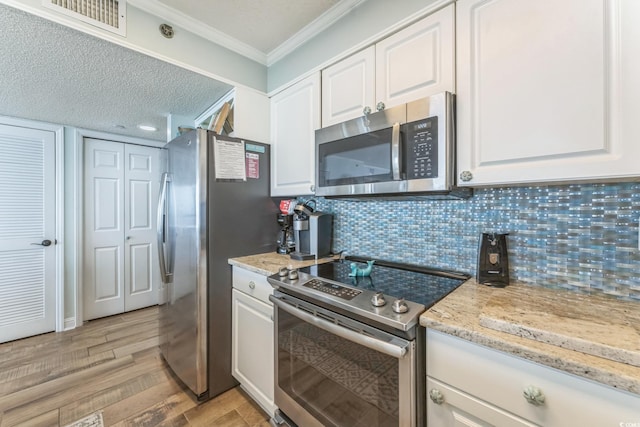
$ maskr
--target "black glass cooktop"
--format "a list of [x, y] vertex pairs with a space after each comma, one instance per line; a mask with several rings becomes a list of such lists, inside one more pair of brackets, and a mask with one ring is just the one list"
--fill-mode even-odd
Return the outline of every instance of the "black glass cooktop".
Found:
[[350, 264], [355, 263], [357, 267], [363, 269], [367, 267], [367, 263], [359, 261], [346, 259], [337, 261], [300, 268], [302, 272], [324, 279], [332, 280], [350, 286], [361, 289], [381, 292], [387, 295], [421, 304], [428, 308], [433, 305], [467, 280], [469, 276], [462, 273], [451, 272], [427, 269], [417, 266], [378, 261], [374, 263], [372, 273], [367, 277], [349, 277], [351, 270]]

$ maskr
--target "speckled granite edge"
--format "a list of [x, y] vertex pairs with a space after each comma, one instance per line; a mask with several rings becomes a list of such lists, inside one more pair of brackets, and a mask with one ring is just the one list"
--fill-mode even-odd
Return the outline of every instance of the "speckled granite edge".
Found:
[[247, 256], [234, 258], [230, 258], [227, 262], [231, 265], [237, 266], [262, 275], [269, 276], [278, 272], [281, 267], [299, 268], [320, 263], [330, 262], [338, 257], [327, 257], [316, 260], [300, 261], [293, 260], [287, 255], [283, 255], [272, 252]]
[[[616, 388], [640, 395], [640, 368], [626, 364], [568, 349], [562, 347], [533, 340], [483, 327], [480, 323], [480, 317], [483, 308], [491, 297], [502, 290], [478, 285], [471, 279], [427, 311], [420, 318], [420, 325], [439, 331], [534, 362]], [[517, 292], [520, 288], [524, 296], [535, 292], [537, 287], [515, 284], [509, 286], [509, 292]], [[594, 316], [606, 319], [606, 312], [599, 313], [594, 306]]]

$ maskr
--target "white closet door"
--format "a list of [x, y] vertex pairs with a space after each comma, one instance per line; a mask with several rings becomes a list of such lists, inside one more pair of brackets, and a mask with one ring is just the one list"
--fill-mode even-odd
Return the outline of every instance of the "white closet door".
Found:
[[158, 304], [159, 270], [156, 243], [156, 219], [155, 215], [161, 171], [160, 150], [156, 148], [86, 138], [85, 143], [85, 247], [84, 315], [85, 321]]
[[85, 321], [124, 312], [124, 214], [124, 144], [86, 138], [84, 146], [85, 175], [84, 252], [84, 280], [83, 293]]
[[[55, 330], [55, 279], [56, 275], [55, 254], [55, 132], [0, 125], [0, 343]], [[47, 240], [52, 243], [48, 246], [43, 246]]]
[[160, 149], [126, 144], [125, 149], [125, 197], [124, 201], [125, 223], [125, 312], [157, 304], [158, 300], [159, 269], [157, 251], [156, 218], [157, 198], [159, 193], [160, 167]]

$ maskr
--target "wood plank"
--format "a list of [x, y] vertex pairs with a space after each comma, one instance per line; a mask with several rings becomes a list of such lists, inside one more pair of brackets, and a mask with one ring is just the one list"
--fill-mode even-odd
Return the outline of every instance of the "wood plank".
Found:
[[[55, 410], [40, 414], [34, 417], [24, 421], [20, 423], [20, 427], [59, 427], [59, 412], [56, 408]], [[6, 425], [3, 422], [2, 426]]]
[[131, 347], [131, 344], [139, 344], [145, 341], [145, 345], [138, 346], [140, 350], [159, 344], [159, 336], [157, 334], [151, 334], [148, 332], [135, 333], [135, 334], [116, 339], [112, 341], [108, 341], [88, 348], [89, 354], [91, 355], [110, 350], [114, 350], [116, 357], [120, 357], [120, 355], [125, 355], [133, 353], [134, 351], [125, 352], [121, 349]]
[[[91, 321], [73, 330], [48, 334], [0, 344], [0, 426], [56, 426], [75, 421], [97, 410], [103, 410], [105, 425], [152, 425], [156, 427], [183, 426], [189, 425], [188, 413], [193, 422], [211, 425], [218, 421], [234, 425], [240, 418], [248, 425], [268, 427], [261, 419], [267, 420], [267, 415], [238, 388], [234, 389], [200, 405], [170, 371], [162, 357], [157, 343], [160, 339], [159, 324], [160, 310], [155, 307], [134, 312]], [[105, 351], [98, 351], [103, 344], [109, 344], [102, 347]]]
[[[2, 396], [58, 378], [74, 373], [110, 360], [116, 359], [112, 351], [108, 351], [94, 355], [78, 359], [62, 360], [57, 366], [53, 366], [49, 369], [36, 371], [29, 375], [16, 377], [16, 378], [0, 383], [0, 396]], [[19, 369], [20, 367], [13, 369]]]
[[60, 424], [65, 425], [75, 420], [80, 419], [96, 411], [117, 403], [143, 392], [149, 389], [154, 388], [155, 393], [162, 392], [162, 388], [156, 388], [155, 386], [160, 385], [168, 389], [172, 392], [176, 392], [176, 386], [170, 382], [170, 378], [164, 370], [160, 369], [135, 377], [123, 383], [115, 385], [80, 399], [60, 408]]
[[[196, 405], [185, 392], [181, 392], [171, 395], [169, 398], [146, 409], [113, 425], [120, 427], [130, 427], [145, 426], [154, 427], [161, 424], [165, 424], [184, 413], [185, 409]], [[188, 425], [191, 425], [190, 420]]]
[[[182, 390], [181, 386], [174, 381], [169, 375], [166, 382], [162, 382], [139, 393], [103, 408], [103, 417], [106, 425], [113, 425], [141, 413], [157, 404], [172, 395], [181, 393], [188, 397]], [[193, 400], [188, 408], [189, 409], [197, 404]]]

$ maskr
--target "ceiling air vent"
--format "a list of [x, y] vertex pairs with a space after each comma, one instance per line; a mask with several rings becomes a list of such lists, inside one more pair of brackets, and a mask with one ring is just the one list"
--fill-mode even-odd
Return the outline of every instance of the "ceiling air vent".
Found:
[[126, 35], [126, 0], [43, 0], [43, 5], [62, 13], [98, 27], [115, 33], [124, 36]]

